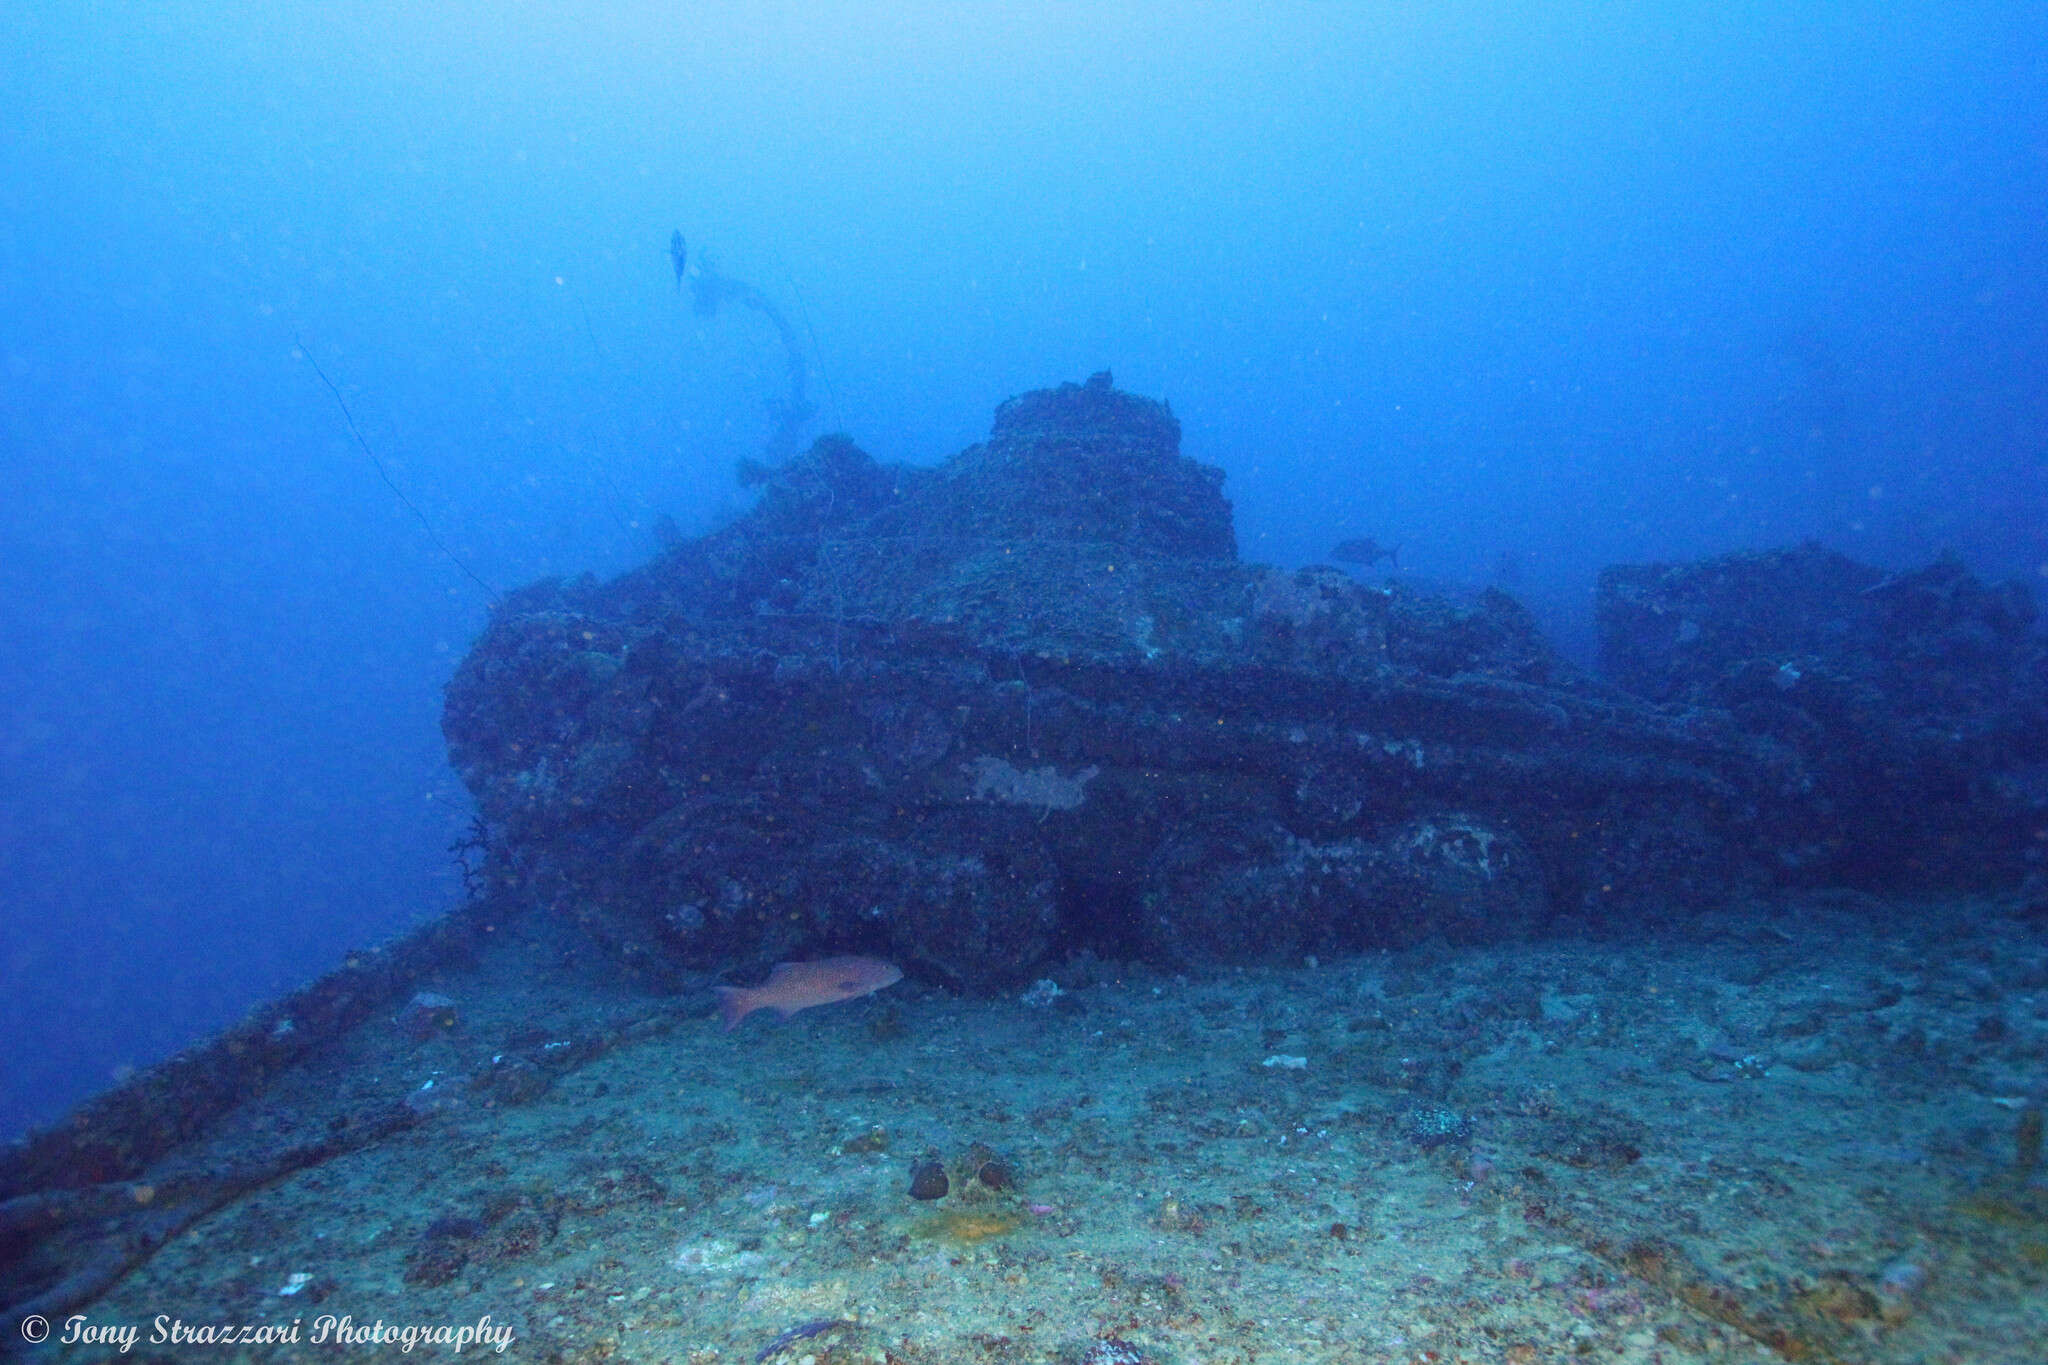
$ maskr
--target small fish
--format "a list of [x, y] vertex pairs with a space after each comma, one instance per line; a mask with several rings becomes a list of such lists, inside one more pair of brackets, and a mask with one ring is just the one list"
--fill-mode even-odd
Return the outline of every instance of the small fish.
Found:
[[760, 1008], [772, 1008], [785, 1018], [803, 1009], [858, 998], [887, 987], [902, 979], [902, 970], [891, 963], [868, 957], [844, 956], [809, 962], [777, 964], [764, 984], [751, 988], [715, 986], [725, 1027], [730, 1031], [748, 1014]]
[[789, 1328], [778, 1335], [759, 1351], [754, 1358], [754, 1365], [762, 1365], [771, 1357], [797, 1342], [810, 1340], [836, 1327], [857, 1326], [852, 1320], [838, 1318], [823, 1318], [805, 1322]]
[[1348, 539], [1340, 542], [1329, 552], [1331, 559], [1339, 563], [1356, 564], [1369, 567], [1383, 559], [1388, 560], [1392, 567], [1398, 570], [1398, 544], [1391, 547], [1383, 547], [1374, 539], [1367, 537]]
[[669, 254], [673, 263], [677, 289], [679, 293], [683, 285], [687, 261], [687, 250], [684, 236], [679, 228], [673, 232], [669, 246]]

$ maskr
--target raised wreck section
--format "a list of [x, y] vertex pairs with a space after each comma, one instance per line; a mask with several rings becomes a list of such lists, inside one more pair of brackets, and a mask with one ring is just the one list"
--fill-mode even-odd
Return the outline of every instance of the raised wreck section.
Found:
[[2023, 583], [1983, 584], [1952, 557], [1892, 576], [1814, 543], [1789, 549], [1733, 554], [1697, 563], [1615, 566], [1601, 574], [1598, 599], [1602, 672], [1629, 691], [1661, 706], [1723, 713], [1754, 742], [1797, 757], [1803, 787], [1768, 842], [1778, 874], [1883, 889], [1988, 888], [2039, 877], [2048, 849], [2048, 658], [2031, 593]]
[[1517, 603], [1495, 591], [1464, 600], [1362, 583], [1326, 566], [1289, 571], [1239, 561], [1221, 472], [1180, 455], [1178, 423], [1164, 406], [1114, 389], [1106, 374], [1006, 402], [987, 441], [932, 469], [880, 464], [839, 436], [772, 472], [749, 515], [614, 581], [543, 582], [505, 602], [451, 683], [443, 728], [487, 830], [489, 893], [569, 915], [629, 965], [656, 975], [825, 950], [882, 951], [924, 976], [978, 991], [1016, 986], [1072, 950], [1163, 964], [1298, 957], [1441, 937], [1471, 941], [1532, 933], [1549, 921], [1669, 917], [1775, 877], [1825, 877], [1828, 859], [1853, 863], [1853, 830], [1813, 854], [1831, 788], [1812, 748], [1711, 695], [1631, 696], [1556, 657]]

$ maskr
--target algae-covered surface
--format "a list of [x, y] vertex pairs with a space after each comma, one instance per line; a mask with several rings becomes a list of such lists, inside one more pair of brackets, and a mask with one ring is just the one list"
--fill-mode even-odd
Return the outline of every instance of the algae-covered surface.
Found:
[[[2039, 926], [1988, 908], [1818, 896], [1739, 908], [1663, 937], [1567, 939], [1173, 975], [1082, 960], [1023, 998], [964, 1000], [910, 980], [869, 1000], [721, 1029], [707, 994], [654, 995], [620, 982], [546, 931], [505, 924], [473, 964], [422, 984], [453, 1003], [360, 1026], [161, 1163], [163, 1178], [302, 1140], [348, 1115], [408, 1097], [420, 1123], [247, 1194], [189, 1228], [82, 1313], [92, 1329], [140, 1329], [129, 1360], [402, 1358], [404, 1339], [364, 1340], [366, 1328], [506, 1331], [461, 1351], [537, 1361], [1022, 1362], [2010, 1362], [2048, 1359], [2048, 1194], [2036, 1162], [2048, 1029], [2048, 955]], [[195, 1329], [296, 1328], [297, 1343], [151, 1345], [170, 1318]], [[943, 1198], [911, 1198], [912, 1167], [935, 1159], [947, 1174]], [[411, 1359], [454, 1356], [454, 1345], [414, 1338]]]

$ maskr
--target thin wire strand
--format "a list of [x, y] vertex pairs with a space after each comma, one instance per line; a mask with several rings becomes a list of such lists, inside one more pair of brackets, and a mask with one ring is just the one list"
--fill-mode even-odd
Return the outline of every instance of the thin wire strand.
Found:
[[383, 482], [401, 504], [411, 512], [432, 544], [455, 566], [495, 602], [501, 600], [501, 594], [482, 579], [443, 541], [424, 514], [394, 482], [381, 461], [362, 434], [342, 394], [298, 335], [294, 332], [294, 344], [332, 395], [343, 416], [350, 433]]

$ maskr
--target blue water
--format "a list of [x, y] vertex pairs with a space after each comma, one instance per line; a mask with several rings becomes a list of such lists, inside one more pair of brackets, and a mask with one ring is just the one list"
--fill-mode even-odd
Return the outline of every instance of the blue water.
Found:
[[[487, 593], [550, 574], [617, 571], [652, 552], [657, 516], [698, 532], [740, 506], [733, 463], [761, 452], [783, 368], [774, 332], [742, 309], [695, 317], [665, 254], [671, 230], [801, 321], [820, 431], [843, 427], [879, 458], [934, 462], [980, 437], [1003, 397], [1112, 366], [1121, 387], [1171, 400], [1191, 456], [1226, 467], [1246, 557], [1307, 563], [1347, 535], [1400, 543], [1403, 573], [1456, 584], [1508, 579], [1568, 650], [1590, 653], [1589, 589], [1598, 566], [1819, 538], [1869, 562], [1904, 567], [1953, 547], [1982, 575], [2048, 575], [2048, 29], [2039, 3], [1219, 5], [971, 7], [942, 4], [314, 5], [10, 6], [0, 103], [0, 1132], [19, 1130], [459, 897], [447, 848], [470, 818], [437, 736], [439, 689], [485, 618]], [[398, 497], [351, 435], [311, 361], [333, 377]]]

